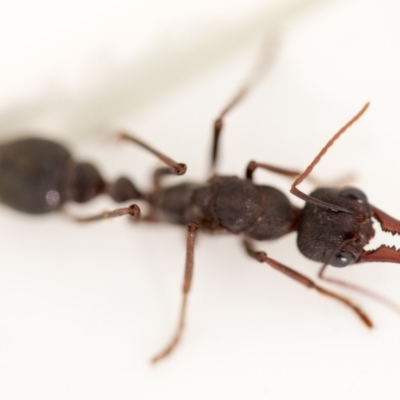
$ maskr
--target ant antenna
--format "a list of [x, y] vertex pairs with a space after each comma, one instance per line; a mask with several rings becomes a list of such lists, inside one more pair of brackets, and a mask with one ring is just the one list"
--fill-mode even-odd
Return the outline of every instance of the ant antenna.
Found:
[[311, 163], [302, 174], [298, 176], [292, 184], [290, 192], [296, 196], [312, 204], [326, 208], [327, 208], [335, 212], [344, 212], [350, 214], [354, 214], [353, 212], [345, 208], [335, 205], [330, 204], [326, 202], [315, 198], [306, 194], [298, 189], [297, 186], [305, 180], [328, 150], [342, 134], [360, 118], [365, 112], [368, 108], [371, 103], [367, 102], [360, 111], [339, 130], [328, 142], [321, 150]]
[[355, 284], [345, 281], [334, 278], [326, 277], [324, 274], [329, 264], [325, 263], [321, 268], [318, 274], [319, 278], [327, 282], [341, 286], [345, 288], [350, 289], [370, 298], [377, 302], [396, 313], [396, 314], [400, 315], [400, 306], [390, 299], [382, 295], [371, 290]]

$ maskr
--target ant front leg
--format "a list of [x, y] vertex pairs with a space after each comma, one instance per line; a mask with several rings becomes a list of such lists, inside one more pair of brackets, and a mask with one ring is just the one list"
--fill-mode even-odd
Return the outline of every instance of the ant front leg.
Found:
[[[259, 163], [255, 161], [250, 161], [246, 168], [246, 179], [252, 181], [253, 179], [253, 175], [256, 169], [260, 168], [277, 174], [292, 178], [297, 178], [301, 173], [300, 171], [279, 167], [275, 166], [271, 164], [263, 163]], [[312, 184], [316, 186], [320, 186], [320, 181], [312, 177], [308, 177], [308, 180], [312, 182]], [[340, 180], [343, 181], [342, 177]], [[332, 185], [335, 186], [337, 185]]]
[[321, 268], [318, 274], [318, 277], [326, 282], [337, 285], [343, 287], [347, 289], [353, 290], [366, 296], [378, 302], [384, 306], [390, 309], [394, 312], [400, 315], [400, 306], [396, 303], [390, 299], [386, 297], [367, 288], [357, 285], [353, 283], [338, 279], [329, 277], [327, 277], [324, 273], [329, 265], [324, 264]]
[[263, 163], [259, 163], [254, 161], [250, 161], [246, 169], [246, 179], [252, 181], [253, 179], [253, 175], [256, 169], [259, 168], [282, 175], [289, 177], [294, 178], [300, 175], [302, 173], [301, 172], [294, 170], [278, 167], [274, 166], [270, 164]]
[[[303, 173], [299, 171], [275, 166], [271, 164], [263, 163], [259, 163], [255, 161], [250, 161], [246, 168], [246, 179], [252, 181], [255, 170], [259, 168], [281, 175], [291, 178], [295, 178], [299, 177]], [[355, 178], [353, 174], [350, 173], [335, 179], [331, 182], [323, 182], [320, 180], [311, 176], [307, 176], [308, 181], [310, 181], [313, 185], [317, 187], [321, 186], [338, 187], [347, 185], [351, 183]]]
[[372, 328], [373, 324], [371, 320], [365, 312], [360, 307], [356, 305], [350, 300], [336, 293], [323, 288], [305, 276], [298, 272], [267, 256], [265, 252], [255, 250], [252, 244], [248, 239], [244, 239], [243, 243], [248, 255], [260, 262], [264, 262], [273, 268], [279, 271], [310, 289], [314, 289], [322, 294], [337, 300], [354, 311], [362, 321], [368, 328]]
[[150, 360], [153, 364], [167, 357], [176, 347], [180, 341], [184, 330], [186, 317], [188, 295], [190, 291], [192, 282], [194, 262], [194, 249], [196, 233], [200, 227], [195, 223], [190, 223], [188, 226], [188, 231], [186, 249], [186, 258], [184, 276], [182, 291], [182, 298], [178, 322], [174, 335], [167, 345], [157, 354]]

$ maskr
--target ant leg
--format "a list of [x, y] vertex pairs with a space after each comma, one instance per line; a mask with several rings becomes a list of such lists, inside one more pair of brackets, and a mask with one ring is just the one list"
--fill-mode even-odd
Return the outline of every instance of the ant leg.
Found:
[[168, 175], [175, 175], [175, 173], [173, 169], [169, 167], [159, 167], [154, 170], [153, 175], [153, 187], [155, 191], [161, 189], [161, 182], [164, 177]]
[[282, 175], [293, 178], [298, 177], [301, 173], [301, 172], [284, 168], [274, 166], [270, 164], [263, 163], [259, 163], [254, 161], [250, 161], [246, 169], [246, 179], [252, 181], [253, 179], [253, 175], [256, 169], [259, 168], [273, 172]]
[[172, 159], [144, 142], [136, 137], [132, 135], [128, 134], [124, 132], [122, 132], [118, 135], [120, 139], [130, 141], [136, 144], [145, 149], [157, 157], [168, 166], [171, 167], [172, 171], [177, 175], [183, 175], [186, 171], [186, 164], [178, 163]]
[[400, 314], [400, 306], [391, 300], [380, 294], [363, 287], [357, 285], [349, 282], [333, 278], [327, 277], [324, 274], [328, 266], [329, 265], [325, 264], [321, 268], [318, 274], [318, 276], [320, 279], [330, 283], [338, 285], [345, 288], [353, 290], [371, 298], [379, 303], [395, 312], [395, 313]]
[[350, 211], [342, 207], [330, 204], [324, 201], [315, 198], [306, 194], [298, 189], [297, 186], [302, 183], [304, 179], [306, 179], [328, 150], [341, 135], [362, 116], [369, 106], [369, 102], [367, 102], [360, 111], [341, 128], [328, 142], [322, 149], [303, 173], [296, 178], [291, 187], [290, 192], [301, 199], [307, 202], [326, 208], [336, 211], [339, 211], [347, 213], [351, 213]]
[[187, 305], [188, 295], [190, 291], [192, 282], [194, 262], [194, 249], [196, 232], [200, 227], [195, 223], [190, 223], [188, 226], [188, 232], [186, 248], [186, 259], [183, 284], [182, 289], [182, 300], [181, 304], [178, 323], [172, 338], [164, 348], [151, 359], [151, 363], [155, 363], [167, 357], [176, 347], [180, 341], [184, 330], [185, 324]]
[[223, 110], [214, 122], [213, 131], [212, 156], [211, 154], [211, 168], [212, 174], [215, 173], [216, 163], [217, 165], [218, 154], [220, 139], [220, 135], [224, 124], [223, 119], [229, 112], [247, 93], [250, 89], [251, 86], [246, 82], [240, 89], [233, 99], [229, 103]]
[[265, 252], [255, 250], [250, 240], [244, 239], [243, 243], [248, 255], [260, 262], [265, 262], [270, 266], [302, 284], [308, 288], [317, 290], [321, 294], [325, 295], [337, 300], [354, 311], [362, 321], [368, 328], [372, 328], [373, 324], [371, 320], [364, 311], [350, 300], [334, 292], [324, 289], [302, 274], [290, 268], [267, 256]]
[[[136, 137], [124, 132], [118, 134], [120, 139], [130, 141], [149, 151], [151, 153], [158, 157], [159, 159], [167, 165], [167, 167], [162, 167], [156, 169], [153, 175], [153, 184], [155, 190], [160, 190], [160, 185], [161, 177], [165, 175], [184, 175], [187, 169], [186, 164], [178, 163], [169, 157], [155, 149]], [[157, 220], [155, 211], [153, 208], [148, 215], [142, 218], [142, 220], [150, 222], [154, 222]], [[142, 194], [142, 198], [148, 202], [149, 202], [149, 198]]]
[[76, 216], [66, 213], [68, 216], [70, 218], [77, 222], [90, 222], [117, 217], [121, 216], [128, 215], [135, 218], [140, 216], [140, 208], [135, 204], [130, 205], [132, 206], [127, 207], [119, 208], [112, 211], [105, 211], [99, 214], [87, 217], [80, 217]]
[[234, 96], [224, 108], [214, 122], [213, 127], [213, 137], [211, 159], [211, 176], [215, 173], [216, 164], [218, 159], [218, 152], [221, 132], [224, 124], [224, 118], [248, 93], [258, 82], [266, 71], [272, 64], [272, 62], [275, 58], [278, 47], [278, 41], [276, 35], [274, 35], [265, 42], [263, 48], [259, 57], [249, 76], [242, 85]]
[[[256, 169], [259, 168], [285, 176], [293, 178], [296, 178], [301, 175], [301, 172], [294, 170], [279, 167], [269, 164], [263, 163], [259, 163], [254, 161], [250, 161], [246, 168], [246, 179], [252, 181], [253, 179], [253, 175]], [[329, 183], [325, 181], [323, 183], [325, 186], [334, 187], [338, 187], [350, 184], [355, 178], [352, 174], [347, 174], [340, 177]], [[307, 176], [307, 178], [313, 185], [317, 187], [322, 185], [322, 181], [311, 176]]]

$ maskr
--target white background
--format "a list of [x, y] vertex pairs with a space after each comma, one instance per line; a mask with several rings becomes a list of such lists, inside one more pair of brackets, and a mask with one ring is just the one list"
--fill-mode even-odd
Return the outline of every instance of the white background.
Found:
[[[285, 20], [281, 27], [282, 45], [278, 56], [265, 81], [227, 118], [222, 143], [221, 173], [242, 174], [250, 158], [293, 168], [305, 168], [333, 133], [370, 100], [372, 105], [364, 117], [339, 141], [318, 166], [314, 176], [329, 181], [349, 171], [357, 173], [357, 185], [368, 193], [371, 203], [400, 218], [398, 185], [400, 62], [399, 6], [392, 0], [314, 2], [315, 7], [303, 13], [293, 11], [297, 2], [232, 1], [228, 2], [137, 2], [112, 1], [54, 3], [1, 1], [0, 6], [0, 125], [4, 139], [15, 132], [39, 130], [70, 143], [78, 159], [95, 160], [109, 180], [124, 172], [144, 187], [156, 163], [154, 158], [128, 144], [115, 144], [111, 133], [121, 127], [132, 130], [173, 157], [188, 164], [187, 179], [204, 179], [207, 175], [212, 121], [245, 77], [255, 59], [272, 16]], [[170, 338], [177, 316], [185, 252], [185, 228], [163, 225], [134, 225], [123, 219], [83, 226], [72, 223], [61, 215], [34, 218], [0, 207], [0, 396], [1, 400], [28, 399], [321, 399], [398, 399], [400, 394], [400, 317], [360, 295], [348, 293], [370, 313], [377, 327], [371, 332], [362, 326], [353, 314], [335, 302], [313, 293], [269, 268], [246, 257], [236, 237], [200, 236], [196, 248], [195, 278], [190, 299], [188, 327], [182, 344], [171, 357], [154, 367], [147, 360]], [[373, 289], [399, 302], [400, 271], [397, 265], [371, 263], [329, 273]], [[278, 241], [258, 245], [276, 259], [314, 277], [319, 265], [304, 258], [296, 249], [294, 233]], [[70, 212], [86, 214], [116, 206], [104, 198], [81, 207], [70, 205]], [[260, 171], [255, 180], [273, 184], [288, 192], [290, 182]]]

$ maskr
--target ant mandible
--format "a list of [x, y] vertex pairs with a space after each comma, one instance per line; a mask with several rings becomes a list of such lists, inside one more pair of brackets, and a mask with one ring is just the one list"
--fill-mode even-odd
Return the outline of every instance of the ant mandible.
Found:
[[[187, 165], [176, 162], [135, 137], [124, 133], [120, 134], [120, 138], [131, 141], [155, 155], [168, 166], [155, 169], [153, 176], [153, 188], [149, 192], [139, 191], [128, 178], [123, 177], [111, 184], [107, 184], [92, 164], [75, 162], [64, 146], [48, 140], [33, 137], [14, 141], [0, 146], [0, 198], [2, 202], [18, 210], [29, 213], [40, 214], [61, 209], [66, 201], [85, 202], [102, 193], [110, 195], [115, 201], [140, 200], [148, 204], [150, 210], [146, 216], [140, 217], [140, 209], [136, 204], [88, 217], [74, 217], [75, 221], [86, 222], [124, 215], [130, 215], [142, 221], [165, 222], [187, 226], [186, 255], [179, 319], [173, 337], [162, 350], [150, 360], [154, 363], [165, 358], [176, 348], [182, 337], [186, 319], [188, 299], [193, 277], [195, 240], [199, 231], [217, 233], [231, 233], [241, 236], [244, 248], [249, 256], [277, 270], [305, 286], [338, 301], [355, 312], [368, 328], [374, 327], [371, 319], [361, 308], [345, 297], [322, 287], [304, 275], [268, 256], [265, 252], [254, 250], [253, 241], [274, 240], [294, 231], [298, 233], [297, 244], [301, 253], [308, 258], [323, 264], [319, 274], [321, 279], [357, 290], [374, 298], [399, 311], [397, 306], [381, 296], [353, 284], [324, 277], [324, 272], [327, 266], [343, 267], [360, 262], [400, 262], [400, 252], [384, 245], [373, 251], [363, 250], [374, 235], [372, 218], [376, 219], [385, 231], [400, 233], [400, 222], [370, 204], [362, 191], [353, 187], [335, 188], [318, 188], [309, 195], [298, 189], [298, 185], [308, 177], [321, 158], [333, 144], [368, 108], [369, 102], [331, 138], [303, 173], [267, 164], [251, 161], [247, 166], [244, 179], [234, 176], [222, 176], [215, 173], [220, 136], [224, 118], [235, 105], [242, 99], [257, 80], [253, 79], [245, 83], [215, 121], [213, 139], [211, 163], [212, 177], [203, 184], [190, 182], [165, 187], [162, 181], [167, 174], [183, 175]], [[252, 183], [255, 169], [262, 169], [295, 178], [290, 192], [307, 203], [303, 209], [295, 207], [283, 193], [274, 187]]]

